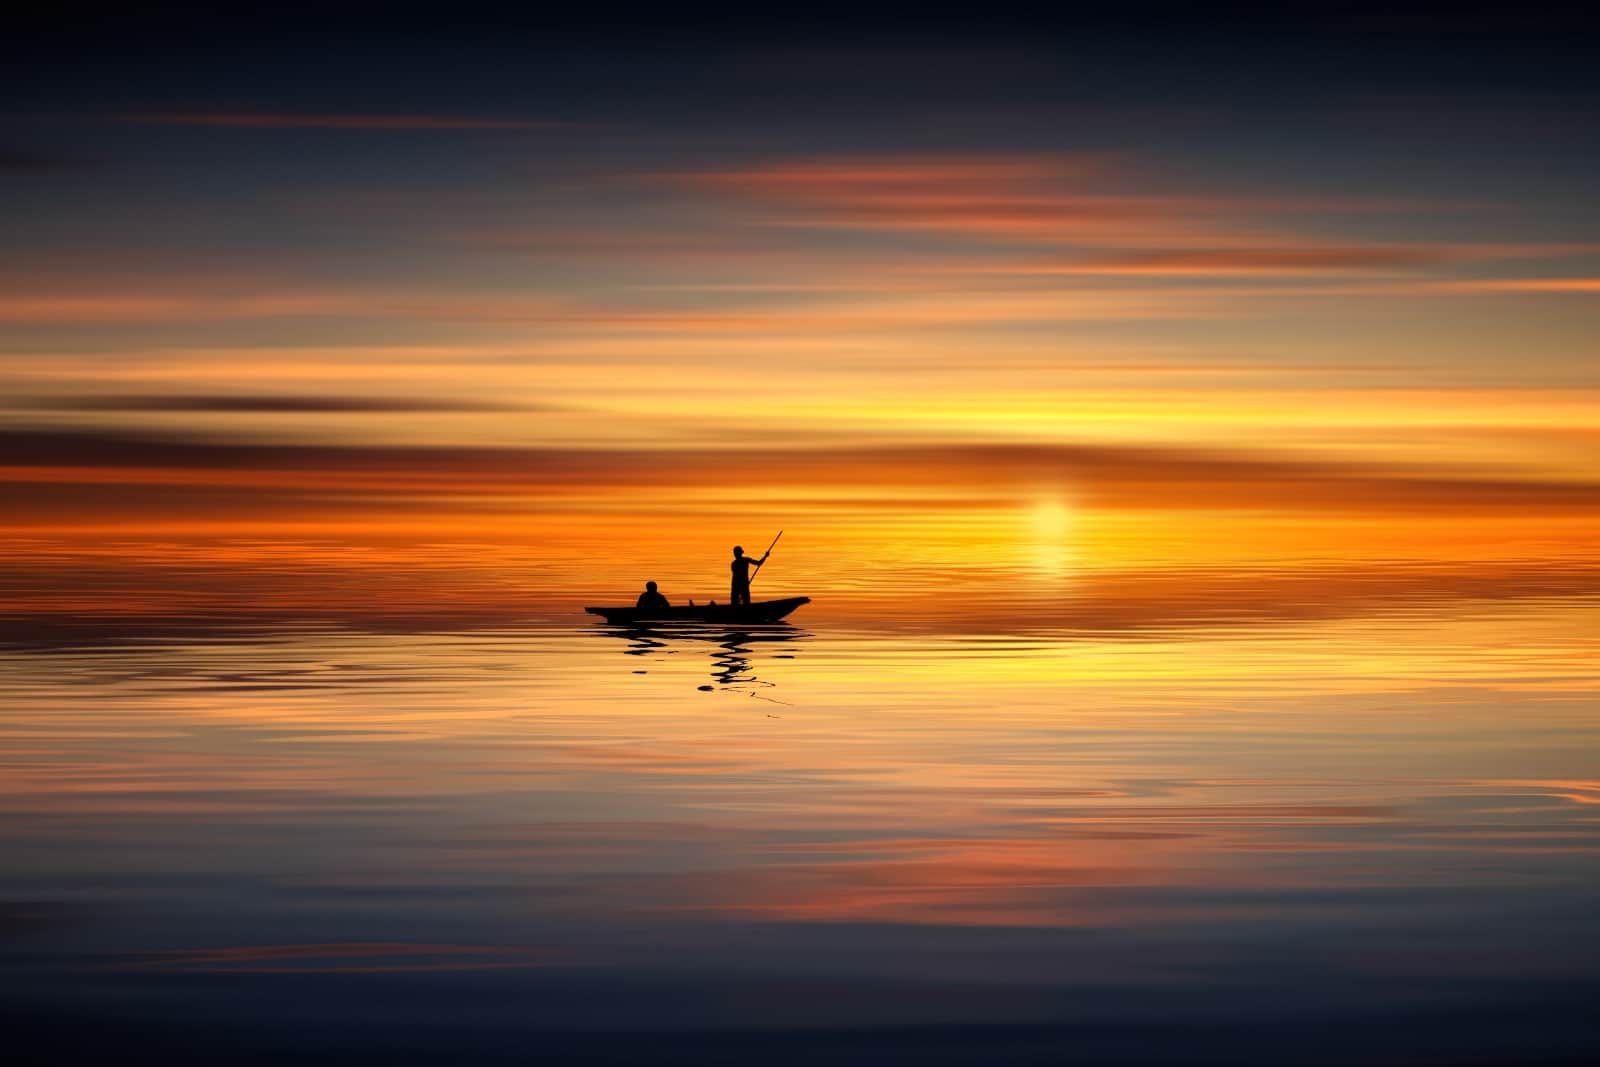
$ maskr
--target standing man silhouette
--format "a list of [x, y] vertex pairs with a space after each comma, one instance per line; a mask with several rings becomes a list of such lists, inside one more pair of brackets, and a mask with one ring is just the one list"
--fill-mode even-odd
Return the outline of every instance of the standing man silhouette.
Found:
[[750, 604], [750, 569], [752, 565], [758, 569], [767, 559], [766, 554], [758, 561], [744, 555], [742, 546], [734, 546], [733, 551], [733, 558], [729, 566], [732, 574], [731, 589], [731, 604]]

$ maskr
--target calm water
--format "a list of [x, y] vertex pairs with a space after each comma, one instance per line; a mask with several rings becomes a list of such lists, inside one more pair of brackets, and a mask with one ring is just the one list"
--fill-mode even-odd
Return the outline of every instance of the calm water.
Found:
[[203, 637], [147, 634], [0, 650], [0, 989], [11, 1032], [50, 1039], [63, 1057], [278, 1059], [285, 1056], [707, 1062], [1582, 1062], [1599, 1056], [1600, 708], [1593, 596], [1392, 604], [1336, 618], [1031, 633], [869, 630], [811, 604], [784, 627], [623, 632], [571, 615], [488, 629], [377, 633], [321, 627], [212, 629]]

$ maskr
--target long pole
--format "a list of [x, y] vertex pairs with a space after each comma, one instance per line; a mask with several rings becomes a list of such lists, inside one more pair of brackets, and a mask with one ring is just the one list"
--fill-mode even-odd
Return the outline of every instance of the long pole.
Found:
[[[781, 528], [777, 535], [769, 546], [769, 548], [763, 555], [763, 559], [769, 557], [771, 552], [783, 534]], [[756, 573], [751, 576], [749, 584], [753, 584], [755, 578], [759, 575], [760, 565], [758, 564], [756, 569]]]

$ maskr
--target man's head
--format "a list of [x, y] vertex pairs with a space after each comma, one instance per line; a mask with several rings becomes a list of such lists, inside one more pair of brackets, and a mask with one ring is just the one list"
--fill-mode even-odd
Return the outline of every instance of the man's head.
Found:
[[743, 556], [744, 552], [742, 546], [734, 546], [733, 550], [733, 554], [736, 558]]
[[646, 586], [647, 591], [654, 593], [658, 588], [656, 581], [647, 581]]

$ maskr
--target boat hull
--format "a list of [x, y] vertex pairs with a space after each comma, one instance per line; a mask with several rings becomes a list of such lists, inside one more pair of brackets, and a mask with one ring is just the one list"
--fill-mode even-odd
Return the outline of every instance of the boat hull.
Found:
[[810, 602], [809, 597], [794, 597], [739, 605], [704, 605], [671, 607], [663, 611], [642, 610], [635, 607], [585, 607], [587, 613], [603, 617], [608, 623], [623, 624], [658, 622], [703, 622], [725, 624], [768, 623], [780, 620], [799, 607]]

